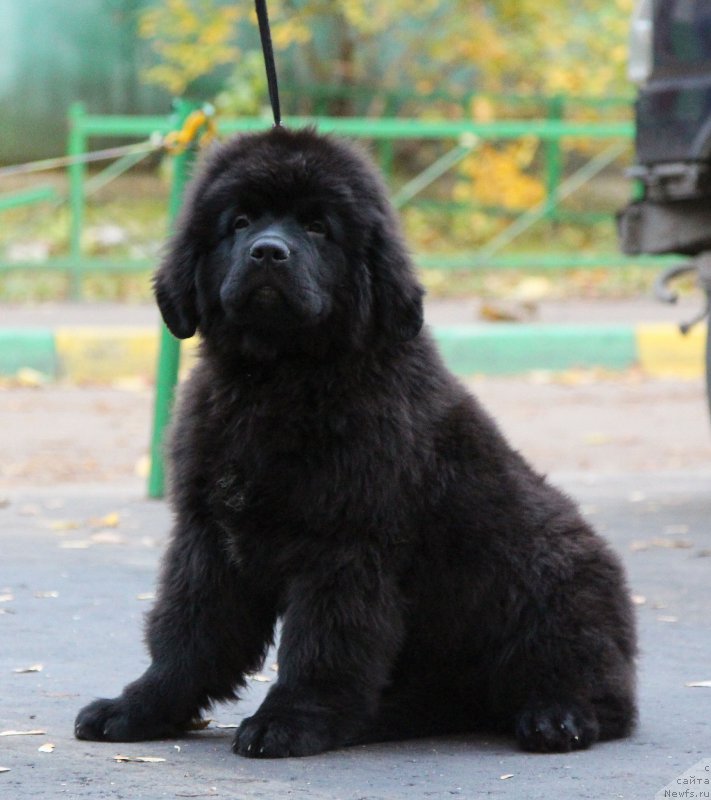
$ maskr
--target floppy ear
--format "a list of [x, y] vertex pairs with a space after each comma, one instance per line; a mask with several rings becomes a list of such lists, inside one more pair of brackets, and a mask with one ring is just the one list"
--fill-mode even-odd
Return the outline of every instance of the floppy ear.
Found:
[[376, 225], [371, 241], [369, 256], [372, 277], [376, 319], [379, 327], [389, 339], [402, 342], [407, 341], [415, 337], [421, 329], [424, 321], [422, 301], [424, 290], [417, 279], [405, 246], [400, 235], [397, 224], [387, 211], [380, 223]]
[[176, 338], [185, 339], [194, 335], [199, 321], [196, 292], [196, 272], [199, 258], [193, 237], [183, 216], [178, 223], [178, 229], [169, 244], [168, 249], [154, 277], [153, 283], [156, 300], [166, 326]]

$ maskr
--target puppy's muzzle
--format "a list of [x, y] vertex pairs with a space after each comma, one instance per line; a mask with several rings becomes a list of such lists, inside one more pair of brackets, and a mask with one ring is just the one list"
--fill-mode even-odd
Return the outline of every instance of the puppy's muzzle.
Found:
[[282, 310], [289, 302], [288, 297], [293, 294], [298, 283], [295, 272], [296, 262], [296, 250], [278, 226], [272, 226], [261, 233], [246, 248], [241, 267], [238, 261], [222, 286], [220, 294], [223, 306], [229, 315], [242, 312], [245, 307], [252, 306], [255, 310], [268, 311]]

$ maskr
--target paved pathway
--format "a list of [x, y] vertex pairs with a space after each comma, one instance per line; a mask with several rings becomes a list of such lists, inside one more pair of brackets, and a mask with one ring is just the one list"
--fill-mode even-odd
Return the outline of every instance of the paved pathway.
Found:
[[[641, 724], [633, 739], [599, 745], [584, 753], [542, 756], [519, 753], [508, 739], [477, 736], [444, 738], [352, 748], [302, 760], [250, 761], [229, 754], [231, 730], [213, 726], [180, 740], [120, 745], [77, 741], [71, 736], [75, 711], [92, 697], [114, 693], [147, 665], [140, 632], [170, 517], [164, 504], [144, 501], [123, 488], [85, 487], [12, 492], [0, 513], [0, 568], [2, 648], [0, 652], [0, 730], [43, 730], [41, 735], [0, 738], [0, 765], [11, 770], [0, 775], [0, 796], [9, 800], [25, 798], [117, 798], [128, 800], [186, 797], [351, 800], [392, 800], [422, 798], [624, 798], [645, 800], [700, 760], [711, 757], [711, 689], [686, 685], [711, 680], [711, 587], [710, 472], [604, 478], [593, 475], [559, 478], [625, 559], [637, 600], [641, 638], [640, 675]], [[243, 703], [218, 707], [212, 716], [217, 723], [234, 724], [254, 710], [270, 683], [255, 682]], [[165, 758], [158, 763], [116, 763], [114, 755]], [[273, 680], [269, 657], [263, 675]], [[39, 672], [14, 672], [40, 664]], [[37, 749], [52, 743], [53, 753]]]

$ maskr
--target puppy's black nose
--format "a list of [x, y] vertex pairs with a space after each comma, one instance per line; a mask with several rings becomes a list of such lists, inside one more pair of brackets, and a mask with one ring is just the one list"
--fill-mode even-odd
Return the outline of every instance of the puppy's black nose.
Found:
[[284, 262], [288, 260], [290, 255], [290, 251], [285, 241], [277, 237], [271, 236], [263, 236], [256, 240], [250, 249], [250, 258], [255, 261], [260, 263], [273, 262]]

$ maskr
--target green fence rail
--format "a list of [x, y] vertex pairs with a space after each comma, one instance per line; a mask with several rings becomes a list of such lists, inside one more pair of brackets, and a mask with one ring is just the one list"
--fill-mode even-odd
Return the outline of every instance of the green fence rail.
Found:
[[0, 195], [0, 212], [5, 210], [43, 202], [53, 202], [59, 200], [59, 194], [52, 186], [48, 186], [6, 193]]

